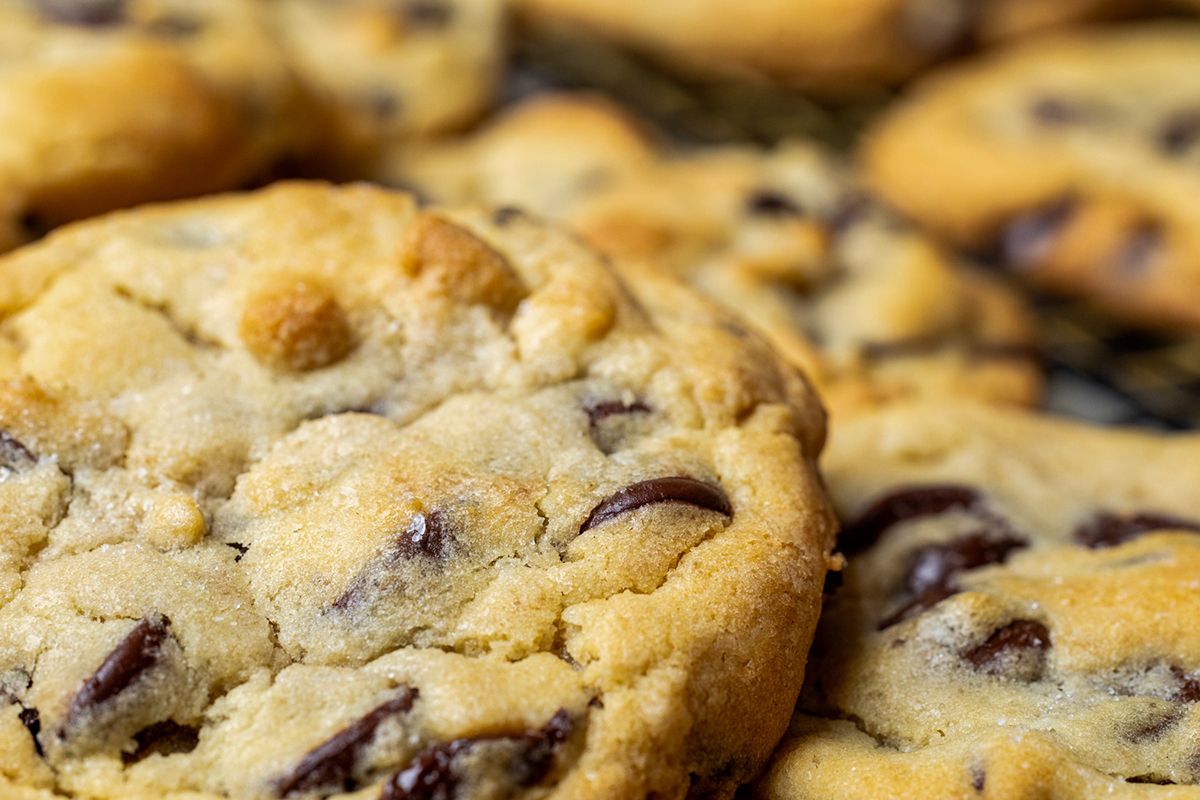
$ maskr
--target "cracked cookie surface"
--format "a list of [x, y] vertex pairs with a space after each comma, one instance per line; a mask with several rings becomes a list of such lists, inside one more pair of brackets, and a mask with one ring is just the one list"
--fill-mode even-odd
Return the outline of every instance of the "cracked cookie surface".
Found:
[[837, 510], [845, 525], [838, 545], [849, 560], [842, 584], [828, 596], [797, 715], [759, 790], [774, 800], [813, 798], [1192, 798], [1200, 796], [1200, 644], [1191, 622], [1200, 608], [1195, 579], [1200, 565], [1200, 507], [1195, 490], [1200, 438], [1096, 428], [1017, 412], [958, 405], [915, 405], [849, 421], [836, 429], [824, 467]]
[[637, 124], [612, 105], [588, 96], [551, 95], [529, 100], [483, 130], [453, 143], [396, 150], [380, 177], [443, 201], [512, 204], [565, 221], [635, 281], [653, 270], [666, 268], [736, 313], [811, 377], [835, 413], [911, 395], [964, 395], [1014, 403], [1033, 403], [1041, 389], [1031, 321], [1025, 308], [1009, 290], [987, 276], [953, 261], [924, 237], [873, 202], [833, 157], [801, 141], [770, 150], [730, 147], [673, 154], [655, 146]]
[[962, 248], [992, 253], [997, 262], [1036, 284], [1055, 291], [1088, 297], [1114, 312], [1145, 325], [1200, 330], [1200, 92], [1200, 77], [1193, 67], [1200, 58], [1200, 24], [1175, 20], [1151, 25], [1071, 34], [1021, 45], [932, 76], [880, 122], [867, 139], [864, 154], [868, 176], [881, 195], [907, 215]]
[[801, 378], [756, 338], [728, 332], [722, 312], [665, 277], [631, 288], [569, 235], [512, 215], [418, 209], [410, 196], [364, 186], [281, 184], [261, 192], [143, 209], [72, 226], [0, 260], [0, 656], [0, 795], [17, 798], [525, 797], [726, 796], [754, 774], [785, 727], [815, 620], [833, 525], [813, 464], [823, 440], [824, 417]]

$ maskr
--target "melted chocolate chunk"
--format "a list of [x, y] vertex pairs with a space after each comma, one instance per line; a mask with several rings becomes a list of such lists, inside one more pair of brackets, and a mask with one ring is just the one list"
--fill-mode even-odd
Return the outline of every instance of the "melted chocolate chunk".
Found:
[[501, 206], [493, 211], [492, 216], [493, 222], [497, 225], [503, 227], [508, 225], [515, 220], [526, 215], [522, 209], [512, 206]]
[[1088, 548], [1095, 549], [1116, 546], [1153, 531], [1174, 529], [1200, 532], [1200, 522], [1163, 513], [1153, 512], [1140, 512], [1130, 515], [1122, 515], [1102, 510], [1076, 527], [1073, 536], [1076, 542]]
[[0, 429], [0, 476], [7, 470], [14, 471], [34, 465], [37, 459], [27, 447], [17, 439], [2, 429]]
[[1034, 267], [1045, 259], [1055, 240], [1074, 212], [1076, 204], [1072, 198], [1064, 198], [1045, 207], [1017, 217], [1011, 221], [1002, 234], [1000, 247], [1001, 257], [1004, 263], [1011, 267], [1020, 268]]
[[67, 725], [85, 717], [90, 711], [115, 697], [127, 689], [146, 673], [157, 665], [162, 655], [162, 647], [170, 635], [170, 620], [164, 615], [155, 613], [143, 619], [122, 639], [94, 673], [84, 681], [73, 697], [68, 708]]
[[403, 686], [397, 696], [375, 708], [363, 717], [306, 754], [293, 771], [276, 783], [276, 792], [279, 798], [302, 792], [313, 792], [321, 789], [347, 791], [353, 791], [356, 787], [354, 776], [362, 751], [372, 743], [378, 729], [386, 720], [410, 711], [418, 693], [415, 689]]
[[235, 563], [240, 561], [244, 555], [248, 552], [250, 546], [235, 542], [228, 542], [224, 544], [237, 552], [235, 559]]
[[876, 500], [854, 521], [844, 527], [839, 542], [840, 548], [847, 554], [859, 553], [873, 545], [889, 529], [898, 523], [917, 518], [941, 514], [953, 510], [973, 511], [981, 504], [982, 498], [976, 490], [967, 486], [947, 484], [915, 486], [899, 489]]
[[49, 20], [63, 24], [91, 27], [102, 27], [120, 24], [124, 19], [124, 0], [35, 0], [42, 16]]
[[387, 573], [402, 562], [416, 559], [441, 560], [448, 555], [454, 539], [451, 523], [444, 513], [436, 509], [427, 513], [416, 513], [405, 530], [388, 543], [382, 554], [367, 565], [344, 592], [331, 605], [332, 609], [343, 612], [352, 609], [380, 588], [386, 579]]
[[877, 630], [882, 631], [919, 614], [931, 608], [947, 598], [959, 593], [960, 589], [952, 585], [932, 587], [917, 595], [881, 621], [877, 626]]
[[1172, 698], [1175, 702], [1186, 703], [1193, 703], [1200, 702], [1200, 676], [1188, 675], [1180, 667], [1171, 667], [1172, 674], [1180, 681], [1180, 687], [1176, 691]]
[[409, 24], [416, 28], [435, 30], [444, 28], [453, 20], [454, 10], [451, 6], [440, 0], [407, 0], [401, 4], [401, 12]]
[[981, 644], [963, 653], [963, 658], [977, 670], [990, 673], [996, 672], [1001, 666], [1007, 654], [1022, 651], [1031, 651], [1043, 653], [1051, 648], [1051, 639], [1049, 631], [1042, 623], [1032, 620], [1018, 619], [996, 630]]
[[166, 755], [188, 753], [195, 749], [199, 741], [199, 730], [193, 727], [181, 725], [171, 720], [167, 720], [150, 726], [135, 734], [134, 739], [137, 746], [133, 753], [122, 753], [122, 759], [125, 764], [136, 763], [153, 754]]
[[1200, 109], [1188, 109], [1177, 113], [1168, 119], [1159, 132], [1158, 137], [1159, 147], [1167, 154], [1173, 156], [1180, 156], [1200, 141]]
[[983, 768], [979, 767], [975, 767], [971, 769], [972, 779], [972, 788], [981, 793], [985, 788], [986, 774]]
[[1163, 234], [1158, 224], [1153, 222], [1147, 222], [1135, 227], [1118, 253], [1116, 262], [1117, 268], [1127, 275], [1135, 275], [1144, 271], [1153, 261], [1162, 248]]
[[394, 563], [396, 557], [408, 560], [419, 558], [440, 559], [445, 557], [453, 537], [448, 520], [442, 512], [435, 510], [427, 514], [419, 513], [415, 514], [407, 528], [395, 541], [389, 555], [389, 563]]
[[734, 513], [725, 493], [718, 487], [687, 477], [666, 477], [647, 480], [625, 487], [599, 503], [591, 512], [580, 528], [580, 534], [624, 513], [652, 504], [671, 502], [684, 503], [730, 516]]
[[510, 772], [516, 784], [523, 787], [536, 785], [544, 779], [553, 766], [555, 756], [560, 746], [567, 741], [574, 729], [574, 722], [564, 709], [559, 709], [543, 727], [537, 731], [526, 734], [518, 752], [514, 757], [510, 765]]
[[[37, 708], [24, 705], [20, 699], [0, 686], [0, 702], [8, 702], [19, 706], [18, 718], [32, 737], [36, 752], [40, 757], [44, 755], [38, 736], [41, 730], [40, 714]], [[26, 683], [24, 688], [28, 688], [28, 679]]]
[[1125, 737], [1129, 742], [1136, 743], [1157, 740], [1180, 720], [1183, 714], [1182, 709], [1176, 708], [1126, 732]]
[[1040, 123], [1052, 126], [1073, 124], [1081, 122], [1091, 116], [1092, 110], [1086, 105], [1058, 96], [1044, 96], [1038, 98], [1030, 105], [1029, 110], [1032, 117]]
[[428, 747], [420, 753], [403, 769], [394, 774], [385, 784], [378, 800], [453, 800], [457, 795], [460, 778], [455, 768], [456, 758], [477, 745], [500, 742], [508, 742], [516, 746], [508, 767], [510, 778], [517, 787], [528, 787], [542, 782], [552, 767], [557, 750], [570, 736], [574, 729], [574, 722], [564, 709], [559, 709], [541, 729], [516, 736], [496, 736], [471, 739], [458, 739]]
[[788, 197], [778, 192], [768, 189], [760, 189], [748, 196], [745, 203], [747, 213], [758, 216], [781, 217], [803, 215], [801, 209]]
[[1125, 778], [1125, 783], [1161, 785], [1174, 785], [1173, 781], [1148, 775], [1142, 775]]
[[584, 409], [588, 416], [590, 424], [594, 426], [612, 416], [648, 413], [652, 411], [648, 405], [639, 400], [629, 403], [619, 400], [611, 400], [607, 401], [592, 401], [585, 404]]
[[1013, 551], [1027, 547], [1027, 541], [1009, 536], [996, 537], [985, 532], [977, 532], [948, 542], [927, 545], [916, 550], [911, 556], [905, 582], [906, 588], [916, 595], [937, 587], [949, 587], [958, 573], [993, 564], [1004, 563]]
[[455, 758], [473, 746], [474, 740], [458, 739], [450, 742], [430, 746], [417, 755], [408, 766], [393, 775], [383, 787], [379, 800], [454, 800], [459, 782], [459, 778], [453, 767]]

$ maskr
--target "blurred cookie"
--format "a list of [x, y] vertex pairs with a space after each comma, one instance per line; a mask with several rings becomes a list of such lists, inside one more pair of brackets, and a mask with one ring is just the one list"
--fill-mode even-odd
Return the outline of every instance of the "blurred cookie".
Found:
[[798, 714], [759, 789], [770, 800], [908, 798], [1180, 798], [1193, 796], [1200, 777], [1200, 641], [1191, 622], [1199, 612], [1200, 516], [1195, 467], [1200, 439], [1096, 428], [1015, 411], [943, 404], [896, 408], [840, 424], [823, 466], [844, 528], [838, 544], [849, 560], [842, 585], [827, 599]]
[[51, 0], [10, 0], [0, 5], [0, 109], [6, 133], [0, 160], [0, 248], [8, 248], [63, 222], [150, 200], [172, 198], [232, 188], [262, 172], [292, 146], [299, 91], [251, 4], [229, 0], [202, 4], [140, 1], [114, 2]]
[[997, 259], [1039, 286], [1092, 298], [1123, 317], [1151, 326], [1200, 329], [1200, 70], [1200, 26], [1178, 20], [1155, 25], [1073, 35], [1028, 43], [933, 76], [879, 124], [866, 143], [864, 157], [873, 187], [904, 213], [963, 248], [995, 251]]
[[503, 72], [504, 48], [501, 0], [276, 0], [269, 5], [296, 68], [314, 95], [327, 131], [319, 146], [322, 155], [344, 162], [350, 170], [374, 152], [384, 139], [437, 132], [460, 127], [475, 118], [489, 105]]
[[1031, 403], [1037, 398], [1041, 377], [1033, 355], [1033, 327], [1023, 304], [994, 280], [952, 262], [932, 244], [867, 198], [835, 160], [812, 146], [796, 142], [771, 151], [732, 147], [680, 154], [663, 153], [617, 108], [588, 97], [553, 96], [526, 102], [479, 133], [458, 142], [397, 150], [383, 175], [435, 199], [456, 202], [514, 203], [566, 221], [592, 245], [612, 257], [635, 283], [639, 274], [665, 267], [710, 295], [767, 337], [791, 361], [805, 370], [835, 410], [916, 394], [961, 394], [1008, 402]]
[[279, 184], [262, 192], [136, 210], [77, 225], [0, 260], [0, 725], [0, 796], [19, 798], [476, 798], [728, 797], [757, 771], [786, 727], [817, 613], [834, 525], [814, 465], [824, 437], [824, 416], [805, 384], [762, 343], [726, 332], [726, 317], [683, 285], [664, 279], [635, 296], [600, 259], [564, 232], [502, 214], [420, 210], [409, 196], [361, 185]]
[[841, 94], [895, 83], [923, 67], [979, 43], [988, 43], [1040, 30], [1125, 14], [1140, 8], [1136, 0], [887, 0], [759, 0], [734, 7], [720, 0], [671, 0], [649, 3], [614, 3], [607, 0], [516, 0], [516, 6], [534, 27], [596, 34], [661, 56], [691, 71], [712, 74], [754, 74], [812, 91]]

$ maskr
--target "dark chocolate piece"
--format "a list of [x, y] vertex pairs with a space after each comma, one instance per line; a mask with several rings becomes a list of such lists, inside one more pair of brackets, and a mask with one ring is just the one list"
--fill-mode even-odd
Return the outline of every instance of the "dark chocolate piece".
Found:
[[639, 400], [629, 403], [619, 400], [609, 400], [605, 401], [593, 401], [585, 404], [584, 409], [588, 415], [590, 424], [594, 426], [611, 416], [650, 413], [651, 409], [648, 405]]
[[950, 586], [954, 577], [961, 572], [993, 564], [1004, 563], [1013, 551], [1027, 547], [1027, 541], [1009, 536], [994, 536], [984, 532], [977, 532], [948, 542], [926, 545], [916, 550], [911, 556], [905, 583], [908, 590], [917, 595], [933, 588]]
[[139, 621], [106, 658], [95, 672], [78, 689], [69, 704], [67, 716], [68, 727], [127, 689], [146, 673], [158, 665], [164, 644], [171, 635], [169, 619], [165, 615], [154, 613]]
[[845, 526], [839, 540], [840, 549], [847, 554], [859, 553], [873, 545], [889, 529], [899, 523], [916, 518], [941, 514], [951, 510], [972, 511], [980, 505], [982, 498], [976, 490], [968, 486], [949, 484], [934, 484], [906, 487], [892, 492], [876, 500], [854, 521]]
[[37, 7], [45, 18], [58, 23], [88, 27], [104, 27], [120, 24], [124, 19], [124, 0], [36, 0]]
[[803, 213], [793, 200], [779, 192], [769, 189], [760, 189], [746, 198], [745, 207], [749, 214], [760, 216], [776, 217], [799, 216]]
[[351, 791], [355, 789], [354, 776], [362, 752], [373, 740], [379, 727], [387, 720], [410, 711], [418, 693], [410, 687], [402, 687], [397, 696], [377, 707], [323, 743], [307, 753], [291, 773], [277, 782], [275, 791], [280, 798], [296, 793], [317, 791], [321, 789]]
[[1073, 536], [1076, 542], [1088, 548], [1095, 549], [1117, 546], [1152, 531], [1174, 529], [1200, 532], [1200, 521], [1192, 520], [1160, 512], [1139, 512], [1129, 515], [1122, 515], [1107, 511], [1100, 511], [1076, 527]]
[[1049, 650], [1052, 644], [1050, 634], [1045, 625], [1035, 620], [1018, 619], [996, 630], [981, 644], [963, 653], [963, 658], [976, 669], [985, 672], [995, 672], [1007, 653], [1024, 650], [1042, 652]]
[[684, 503], [730, 516], [734, 513], [725, 493], [719, 488], [693, 478], [677, 476], [651, 479], [627, 486], [599, 503], [591, 512], [580, 528], [581, 533], [586, 531], [622, 514], [650, 504], [673, 502]]

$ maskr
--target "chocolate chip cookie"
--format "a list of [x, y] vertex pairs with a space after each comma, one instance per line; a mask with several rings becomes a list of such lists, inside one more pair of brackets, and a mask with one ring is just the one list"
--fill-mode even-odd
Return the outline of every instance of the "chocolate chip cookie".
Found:
[[318, 154], [345, 170], [354, 170], [384, 139], [446, 131], [469, 122], [488, 106], [503, 70], [504, 46], [501, 0], [277, 0], [270, 4], [272, 15], [297, 70], [317, 100], [319, 117], [327, 129]]
[[233, 188], [263, 170], [292, 145], [297, 91], [278, 50], [273, 51], [265, 27], [256, 27], [258, 6], [238, 0], [219, 0], [212, 3], [78, 0], [11, 0], [0, 5], [0, 112], [7, 142], [0, 152], [0, 249], [6, 249], [68, 221], [133, 204]]
[[437, 199], [456, 202], [514, 203], [564, 220], [623, 269], [631, 279], [661, 267], [668, 268], [732, 310], [811, 376], [833, 409], [844, 410], [912, 394], [964, 394], [1025, 404], [1036, 399], [1041, 384], [1027, 312], [1012, 294], [990, 278], [952, 262], [930, 242], [863, 194], [842, 164], [808, 144], [794, 141], [773, 151], [731, 147], [676, 154], [655, 146], [635, 123], [611, 105], [586, 97], [553, 96], [529, 101], [480, 132], [457, 143], [409, 148], [393, 155], [386, 177]]
[[1200, 513], [1195, 468], [1200, 439], [1097, 428], [1013, 411], [942, 404], [902, 407], [840, 424], [824, 467], [844, 528], [838, 544], [849, 560], [841, 587], [832, 582], [798, 714], [761, 787], [761, 796], [781, 800], [809, 798], [1178, 798], [1195, 796], [1200, 777], [1200, 649], [1192, 622], [1200, 611]]
[[527, 21], [554, 34], [596, 34], [656, 55], [692, 72], [730, 76], [754, 74], [812, 91], [841, 95], [896, 83], [925, 66], [972, 47], [1043, 30], [1128, 14], [1142, 9], [1137, 0], [925, 0], [758, 0], [733, 8], [721, 0], [663, 0], [651, 3], [614, 3], [607, 0], [515, 0]]
[[1042, 287], [1092, 298], [1114, 312], [1142, 324], [1200, 330], [1200, 74], [1193, 66], [1200, 60], [1200, 26], [1177, 20], [1169, 23], [1072, 35], [1028, 44], [934, 76], [884, 120], [865, 145], [865, 160], [874, 187], [900, 210], [962, 247], [994, 253], [994, 259]]
[[0, 796], [27, 798], [276, 798], [723, 797], [755, 773], [786, 726], [816, 616], [834, 525], [812, 463], [822, 446], [824, 415], [799, 376], [700, 297], [665, 277], [631, 289], [572, 237], [513, 214], [418, 209], [412, 197], [371, 187], [284, 183], [259, 192], [125, 212], [71, 227], [0, 260], [0, 736]]

